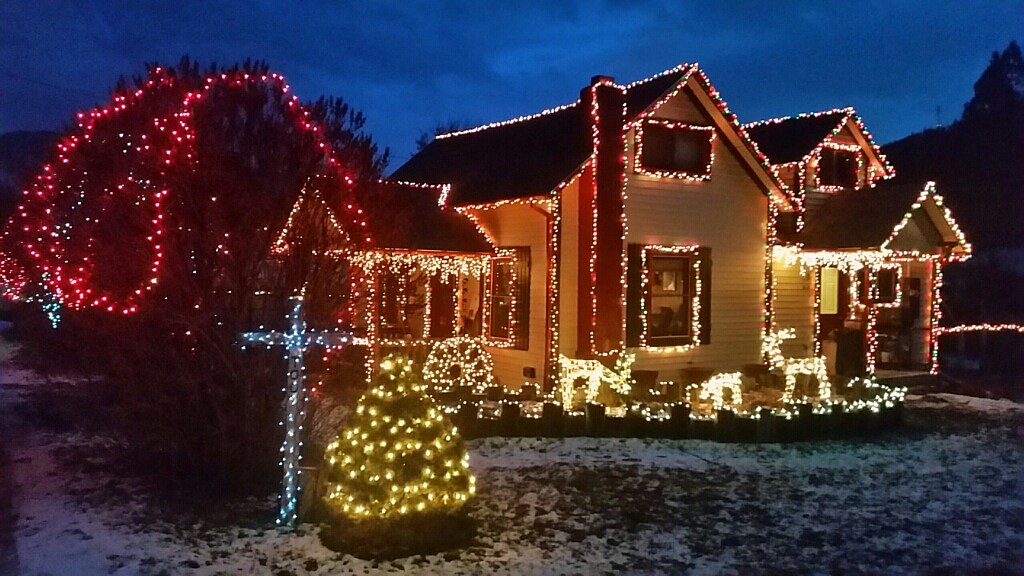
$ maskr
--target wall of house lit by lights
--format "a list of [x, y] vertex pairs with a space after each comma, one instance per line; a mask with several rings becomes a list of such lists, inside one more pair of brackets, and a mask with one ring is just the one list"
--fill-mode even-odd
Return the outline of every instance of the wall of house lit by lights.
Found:
[[[546, 214], [551, 210], [551, 202], [531, 205], [528, 201], [505, 203], [494, 208], [465, 210], [485, 231], [497, 248], [529, 248], [530, 282], [528, 342], [524, 344], [488, 337], [490, 321], [486, 309], [477, 315], [482, 323], [485, 340], [493, 357], [495, 378], [508, 389], [517, 389], [524, 383], [541, 384], [545, 371], [545, 348], [547, 316], [545, 303], [547, 296], [548, 246], [549, 242], [547, 218]], [[534, 368], [536, 376], [524, 377], [524, 367]], [[483, 281], [487, 287], [490, 279], [485, 277]], [[487, 298], [481, 305], [487, 306]]]
[[726, 371], [760, 361], [761, 339], [764, 315], [765, 257], [768, 198], [748, 172], [729, 137], [732, 129], [714, 106], [711, 113], [696, 97], [701, 89], [692, 78], [683, 90], [672, 96], [653, 112], [652, 118], [695, 126], [714, 126], [717, 137], [712, 140], [712, 162], [706, 177], [687, 179], [646, 174], [636, 169], [637, 147], [635, 128], [626, 137], [628, 158], [625, 212], [628, 226], [625, 243], [667, 246], [694, 246], [711, 248], [711, 341], [692, 346], [645, 347], [637, 351], [634, 369], [658, 370], [663, 379], [678, 379], [680, 369], [691, 366]]

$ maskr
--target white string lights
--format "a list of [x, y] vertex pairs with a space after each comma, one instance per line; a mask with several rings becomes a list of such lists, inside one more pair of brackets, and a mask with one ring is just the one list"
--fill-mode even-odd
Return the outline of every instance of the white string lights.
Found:
[[[644, 245], [641, 250], [641, 301], [640, 320], [641, 332], [640, 341], [642, 350], [661, 353], [670, 353], [687, 351], [700, 345], [700, 317], [702, 293], [701, 272], [702, 262], [699, 256], [700, 245], [680, 245], [676, 246], [660, 245]], [[692, 260], [690, 270], [694, 284], [694, 289], [690, 304], [691, 323], [690, 336], [691, 341], [687, 344], [664, 346], [659, 346], [650, 342], [647, 316], [650, 312], [647, 308], [647, 303], [651, 289], [648, 268], [650, 258], [659, 255], [686, 256]]]
[[480, 339], [466, 336], [459, 336], [433, 342], [430, 352], [423, 366], [423, 376], [426, 382], [436, 390], [449, 391], [461, 387], [472, 387], [479, 393], [496, 384], [493, 373], [494, 369], [492, 355], [483, 347]]
[[824, 357], [816, 356], [809, 358], [787, 358], [782, 354], [781, 347], [782, 342], [795, 337], [795, 329], [789, 328], [768, 333], [764, 338], [762, 344], [762, 352], [771, 369], [783, 373], [786, 381], [783, 397], [784, 403], [792, 403], [796, 401], [797, 384], [799, 376], [809, 376], [815, 378], [818, 386], [817, 401], [827, 401], [831, 396], [831, 384], [828, 378], [827, 365]]
[[937, 331], [938, 335], [957, 334], [980, 332], [1015, 332], [1024, 333], [1024, 325], [1008, 323], [1001, 323], [999, 324], [980, 324], [962, 325], [947, 327], [940, 327]]
[[282, 492], [279, 498], [278, 524], [287, 527], [295, 527], [298, 517], [299, 482], [303, 424], [309, 389], [305, 386], [306, 372], [303, 357], [306, 350], [312, 346], [338, 348], [352, 344], [366, 344], [364, 340], [354, 338], [351, 333], [338, 330], [325, 332], [310, 332], [302, 316], [302, 294], [292, 296], [292, 308], [287, 318], [290, 328], [288, 332], [249, 332], [242, 335], [243, 340], [264, 344], [269, 349], [274, 346], [281, 346], [286, 349], [288, 362], [287, 383], [283, 390], [286, 394], [285, 407], [285, 418], [281, 423], [285, 428], [285, 437], [281, 448], [282, 458], [280, 463], [283, 469]]
[[579, 359], [569, 358], [563, 355], [559, 359], [560, 374], [559, 381], [563, 407], [571, 408], [577, 382], [583, 381], [586, 390], [585, 395], [587, 403], [596, 403], [602, 384], [607, 384], [615, 393], [625, 396], [629, 394], [633, 384], [631, 368], [636, 356], [629, 354], [622, 354], [617, 358], [613, 368], [606, 367], [599, 359]]
[[965, 236], [949, 210], [945, 205], [942, 196], [937, 193], [935, 182], [929, 181], [910, 208], [904, 215], [885, 241], [881, 245], [880, 249], [884, 252], [888, 250], [888, 246], [895, 240], [904, 227], [908, 225], [912, 218], [915, 211], [921, 208], [926, 200], [930, 197], [941, 210], [956, 239], [958, 247], [961, 249], [960, 253], [950, 255], [949, 261], [962, 261], [968, 259], [972, 252], [972, 246], [967, 241]]
[[353, 265], [361, 268], [368, 273], [379, 274], [391, 273], [396, 274], [407, 272], [411, 268], [421, 270], [429, 276], [448, 277], [468, 276], [473, 277], [483, 277], [489, 268], [489, 261], [493, 256], [489, 254], [467, 254], [424, 251], [413, 251], [374, 249], [352, 251], [350, 258]]
[[742, 405], [742, 375], [739, 371], [715, 375], [700, 385], [699, 399], [704, 400], [711, 400], [713, 409], [717, 411], [727, 408], [737, 412]]
[[[710, 179], [715, 156], [714, 151], [717, 132], [713, 126], [703, 126], [665, 120], [649, 118], [637, 124], [635, 136], [634, 172], [648, 176], [662, 178], [674, 178], [694, 182], [706, 181]], [[655, 126], [675, 131], [695, 133], [707, 138], [709, 151], [707, 164], [700, 170], [695, 172], [653, 169], [645, 165], [643, 159], [644, 137], [643, 139], [644, 129], [649, 126]]]

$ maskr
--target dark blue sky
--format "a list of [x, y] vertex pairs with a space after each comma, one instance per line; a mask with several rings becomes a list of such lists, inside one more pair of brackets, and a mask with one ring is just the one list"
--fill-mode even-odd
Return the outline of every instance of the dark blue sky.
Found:
[[303, 100], [329, 94], [341, 96], [368, 115], [368, 129], [381, 144], [393, 148], [392, 169], [409, 157], [419, 134], [449, 120], [475, 124], [517, 116], [574, 100], [592, 75], [608, 74], [625, 83], [684, 62], [698, 61], [742, 121], [848, 105], [855, 106], [876, 138], [883, 143], [935, 124], [938, 105], [943, 123], [956, 119], [993, 50], [1002, 50], [1011, 39], [1024, 40], [1024, 0], [945, 2], [932, 0], [839, 2], [803, 1], [651, 1], [574, 2], [551, 0], [515, 2], [406, 0], [402, 1], [198, 1], [0, 0], [0, 130], [58, 128], [77, 111], [102, 101], [118, 76], [143, 72], [145, 62], [173, 62], [186, 53], [204, 62], [231, 63], [249, 57], [264, 59], [285, 76]]

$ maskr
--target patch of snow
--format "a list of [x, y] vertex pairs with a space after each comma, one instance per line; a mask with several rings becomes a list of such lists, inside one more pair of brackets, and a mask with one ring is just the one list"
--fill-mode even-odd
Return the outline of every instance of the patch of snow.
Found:
[[1017, 413], [1024, 413], [1024, 404], [1007, 399], [999, 399], [985, 398], [948, 393], [931, 393], [924, 395], [908, 395], [906, 399], [908, 403], [916, 406], [933, 408], [942, 407], [954, 407], [982, 413], [996, 414]]
[[71, 496], [77, 490], [122, 480], [72, 473], [62, 468], [54, 455], [65, 445], [103, 441], [70, 434], [48, 433], [19, 423], [16, 417], [25, 388], [41, 381], [35, 374], [9, 369], [10, 349], [0, 344], [0, 414], [16, 486], [18, 560], [23, 575], [161, 574], [306, 575], [390, 573], [425, 574], [517, 574], [642, 573], [741, 574], [781, 571], [804, 573], [916, 573], [943, 566], [961, 570], [991, 566], [1020, 566], [1024, 559], [1024, 457], [1011, 430], [1020, 423], [1021, 407], [1011, 402], [935, 393], [910, 399], [908, 412], [921, 407], [973, 411], [994, 417], [986, 426], [908, 432], [870, 440], [756, 445], [689, 440], [568, 438], [564, 439], [494, 438], [469, 441], [471, 467], [478, 478], [479, 492], [469, 511], [481, 524], [476, 542], [462, 551], [376, 563], [333, 552], [320, 544], [317, 526], [303, 525], [296, 531], [172, 524], [138, 513], [146, 504], [130, 497], [102, 508], [90, 507]]

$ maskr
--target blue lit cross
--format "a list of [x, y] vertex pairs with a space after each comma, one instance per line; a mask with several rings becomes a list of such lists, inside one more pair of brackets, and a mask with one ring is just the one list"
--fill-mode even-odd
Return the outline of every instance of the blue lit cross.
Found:
[[293, 305], [287, 318], [290, 326], [289, 332], [247, 332], [242, 335], [243, 340], [265, 344], [268, 349], [273, 346], [286, 347], [288, 363], [285, 418], [282, 422], [287, 431], [281, 448], [282, 455], [283, 484], [277, 524], [294, 528], [297, 520], [297, 509], [299, 490], [299, 463], [301, 459], [302, 429], [308, 392], [305, 385], [304, 351], [313, 346], [336, 348], [353, 344], [366, 344], [365, 339], [353, 337], [352, 332], [338, 331], [307, 331], [307, 326], [302, 317], [302, 294], [290, 298]]

